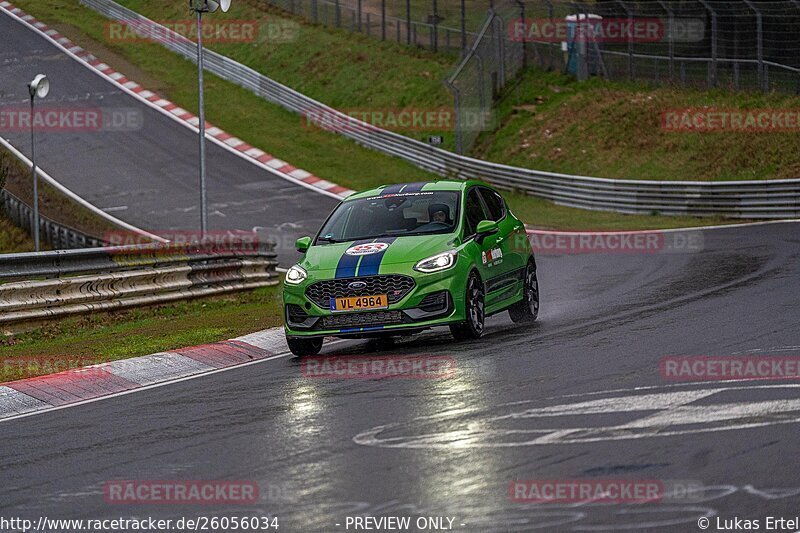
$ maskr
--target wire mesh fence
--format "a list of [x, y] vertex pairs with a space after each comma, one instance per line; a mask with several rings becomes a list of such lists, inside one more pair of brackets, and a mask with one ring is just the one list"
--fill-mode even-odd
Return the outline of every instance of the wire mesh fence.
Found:
[[486, 10], [491, 7], [493, 0], [260, 0], [313, 22], [361, 33], [380, 39], [426, 48], [438, 52], [462, 53], [473, 40], [486, 15]]
[[503, 88], [524, 66], [535, 65], [550, 70], [562, 70], [582, 79], [592, 76], [699, 88], [800, 93], [800, 0], [598, 0], [594, 1], [550, 0], [505, 0], [490, 8], [483, 25], [446, 83], [453, 94], [456, 111], [456, 147], [459, 154], [469, 150], [483, 129], [474, 125], [491, 127], [490, 111]]

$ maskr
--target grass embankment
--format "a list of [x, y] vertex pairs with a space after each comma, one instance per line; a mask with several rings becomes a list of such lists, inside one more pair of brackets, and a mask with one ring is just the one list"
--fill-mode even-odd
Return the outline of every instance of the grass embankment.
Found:
[[800, 177], [800, 153], [797, 149], [797, 132], [702, 132], [668, 131], [661, 126], [662, 112], [693, 108], [715, 108], [721, 110], [800, 109], [800, 97], [780, 94], [740, 93], [669, 88], [650, 88], [642, 84], [618, 82], [610, 83], [596, 78], [580, 84], [567, 75], [531, 71], [526, 74], [513, 89], [508, 90], [497, 111], [498, 130], [482, 137], [473, 152], [476, 156], [513, 165], [557, 172], [626, 179], [665, 180], [756, 180]]
[[228, 296], [223, 296], [147, 309], [141, 309], [65, 319], [36, 331], [0, 339], [0, 382], [15, 380], [94, 364], [223, 340], [281, 324], [281, 297], [279, 287], [270, 287]]

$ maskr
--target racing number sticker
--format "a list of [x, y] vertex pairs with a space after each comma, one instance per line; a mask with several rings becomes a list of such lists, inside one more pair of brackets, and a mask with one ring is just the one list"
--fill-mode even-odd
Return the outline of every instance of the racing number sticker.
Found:
[[376, 242], [374, 243], [369, 243], [357, 245], [347, 249], [345, 253], [348, 255], [355, 256], [368, 255], [378, 253], [383, 251], [388, 248], [389, 244], [381, 242]]

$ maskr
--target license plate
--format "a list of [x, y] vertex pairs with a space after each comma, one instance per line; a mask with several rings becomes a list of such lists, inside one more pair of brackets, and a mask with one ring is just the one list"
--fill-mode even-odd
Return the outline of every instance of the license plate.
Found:
[[339, 297], [331, 299], [330, 304], [332, 311], [357, 311], [377, 309], [383, 309], [388, 307], [388, 297], [385, 293], [381, 295], [362, 296], [352, 297]]

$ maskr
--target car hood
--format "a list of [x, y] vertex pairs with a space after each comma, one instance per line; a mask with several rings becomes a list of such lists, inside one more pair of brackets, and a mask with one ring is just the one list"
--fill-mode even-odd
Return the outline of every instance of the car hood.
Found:
[[[309, 248], [300, 264], [305, 268], [311, 270], [335, 270], [342, 264], [350, 264], [355, 266], [359, 259], [369, 259], [369, 263], [383, 265], [414, 263], [431, 256], [452, 249], [455, 245], [456, 237], [452, 234], [436, 235], [407, 236], [392, 238], [380, 238], [331, 244], [316, 245]], [[361, 243], [367, 243], [366, 247], [353, 249]]]

